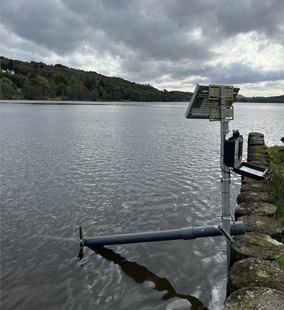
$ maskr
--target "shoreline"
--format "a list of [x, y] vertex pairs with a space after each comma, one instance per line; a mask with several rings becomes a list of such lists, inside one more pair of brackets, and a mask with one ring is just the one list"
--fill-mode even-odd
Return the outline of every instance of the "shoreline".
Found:
[[[274, 216], [277, 209], [271, 202], [271, 191], [267, 180], [258, 181], [243, 177], [242, 179], [241, 192], [238, 196], [237, 200], [238, 204], [235, 210], [235, 214], [236, 220], [243, 221], [246, 227], [246, 234], [244, 235], [235, 237], [235, 242], [231, 247], [229, 277], [227, 288], [227, 298], [225, 302], [225, 310], [263, 309], [270, 309], [279, 310], [283, 309], [284, 299], [284, 246], [283, 242], [284, 234], [284, 225], [275, 219]], [[248, 162], [265, 167], [269, 170], [270, 159], [264, 144], [264, 136], [260, 133], [250, 133], [248, 143]]]

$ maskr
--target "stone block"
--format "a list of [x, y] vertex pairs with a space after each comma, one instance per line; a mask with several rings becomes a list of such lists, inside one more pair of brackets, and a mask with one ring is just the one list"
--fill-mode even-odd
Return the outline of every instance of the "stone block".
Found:
[[241, 188], [241, 192], [250, 192], [248, 191], [257, 192], [269, 192], [269, 184], [268, 186], [267, 182], [257, 181], [249, 183], [247, 183], [242, 185]]
[[242, 192], [238, 195], [237, 199], [237, 203], [239, 204], [243, 202], [266, 202], [270, 203], [272, 200], [271, 194], [267, 192], [247, 191], [249, 192]]
[[268, 260], [274, 260], [283, 256], [284, 258], [284, 244], [272, 238], [268, 235], [253, 232], [249, 232], [244, 235], [234, 236], [234, 242], [231, 247], [230, 262], [232, 266], [236, 261], [251, 257], [263, 259]]
[[280, 240], [283, 238], [284, 234], [284, 225], [280, 222], [273, 218], [265, 216], [254, 214], [255, 215], [250, 215], [239, 217], [238, 220], [243, 222], [246, 228], [246, 232], [254, 232], [261, 233], [269, 235], [273, 238]]
[[265, 287], [277, 290], [284, 292], [284, 268], [275, 262], [256, 258], [247, 258], [240, 261], [236, 262], [230, 270], [229, 274], [228, 295], [232, 294], [236, 290], [247, 287]]
[[274, 216], [277, 210], [277, 207], [269, 203], [263, 202], [244, 202], [239, 204], [238, 204], [235, 209], [235, 218], [238, 220], [239, 217], [247, 215], [253, 215], [255, 214], [267, 216]]
[[261, 310], [259, 309], [266, 310], [284, 310], [284, 293], [280, 291], [274, 289], [262, 287], [263, 288], [251, 287], [247, 287], [238, 290], [231, 294], [226, 301], [224, 310]]

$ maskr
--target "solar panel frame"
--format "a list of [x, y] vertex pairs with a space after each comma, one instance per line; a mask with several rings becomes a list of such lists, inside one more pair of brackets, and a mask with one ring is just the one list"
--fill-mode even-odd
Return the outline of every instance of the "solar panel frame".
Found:
[[[220, 100], [210, 100], [209, 97], [209, 85], [206, 86], [204, 85], [197, 84], [194, 92], [188, 107], [185, 114], [185, 117], [189, 119], [189, 118], [202, 119], [209, 119], [210, 106], [211, 107], [215, 107], [220, 105]], [[234, 90], [233, 101], [230, 100], [226, 101], [226, 106], [231, 106], [237, 95], [239, 90], [239, 88], [234, 88]], [[221, 87], [223, 85], [213, 85]]]

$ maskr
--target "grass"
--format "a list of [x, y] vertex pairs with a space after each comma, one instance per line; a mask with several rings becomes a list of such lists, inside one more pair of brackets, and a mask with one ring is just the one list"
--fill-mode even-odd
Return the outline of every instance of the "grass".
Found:
[[284, 154], [283, 147], [281, 146], [274, 146], [267, 149], [270, 159], [270, 170], [272, 170], [273, 171], [271, 184], [271, 189], [273, 197], [273, 203], [277, 208], [276, 217], [280, 222], [284, 223]]
[[276, 262], [280, 265], [284, 267], [284, 256], [280, 256], [282, 257], [276, 258]]

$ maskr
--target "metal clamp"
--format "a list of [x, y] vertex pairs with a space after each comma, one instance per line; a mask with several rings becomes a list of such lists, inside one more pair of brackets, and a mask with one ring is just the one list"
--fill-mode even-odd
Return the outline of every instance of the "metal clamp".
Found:
[[218, 229], [231, 245], [232, 243], [233, 245], [234, 241], [230, 235], [226, 232], [222, 226], [223, 225], [218, 225]]
[[80, 245], [79, 253], [77, 257], [79, 257], [79, 261], [83, 259], [82, 258], [84, 257], [84, 252], [85, 236], [84, 238], [83, 233], [82, 224], [79, 228]]

